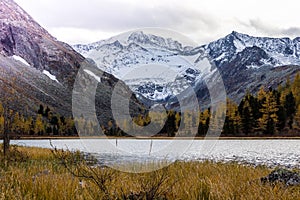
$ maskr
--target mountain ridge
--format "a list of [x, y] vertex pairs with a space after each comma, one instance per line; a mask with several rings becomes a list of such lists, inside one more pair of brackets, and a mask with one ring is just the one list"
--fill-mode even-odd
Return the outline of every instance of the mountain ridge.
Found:
[[[72, 96], [73, 86], [79, 70], [83, 65], [87, 65], [92, 68], [94, 67], [93, 63], [86, 59], [69, 45], [59, 41], [51, 35], [43, 28], [17, 4], [12, 0], [3, 0], [0, 3], [0, 72], [0, 94], [6, 94], [4, 88], [8, 86], [13, 91], [10, 95], [13, 100], [10, 104], [18, 112], [32, 116], [36, 116], [39, 105], [47, 106], [54, 112], [62, 116], [72, 116]], [[108, 121], [113, 117], [109, 106], [114, 85], [119, 82], [124, 94], [131, 92], [127, 86], [118, 79], [108, 73], [103, 73], [97, 89], [96, 98], [98, 98], [96, 107], [99, 120], [103, 121], [105, 127]], [[144, 107], [133, 95], [131, 103], [132, 105], [131, 109], [138, 113], [137, 110]], [[84, 72], [85, 81], [88, 82], [94, 78], [90, 75]], [[106, 114], [100, 114], [101, 112]]]
[[[243, 77], [253, 81], [249, 73], [253, 73], [256, 76], [265, 76], [266, 71], [261, 68], [271, 69], [274, 67], [293, 65], [300, 66], [300, 37], [292, 39], [285, 38], [255, 37], [234, 31], [220, 39], [211, 42], [205, 45], [190, 47], [191, 46], [177, 45], [179, 49], [169, 48], [166, 44], [166, 38], [138, 31], [130, 33], [125, 37], [124, 35], [112, 37], [108, 40], [104, 40], [86, 45], [74, 45], [73, 48], [86, 57], [94, 58], [99, 68], [112, 74], [125, 81], [135, 93], [157, 102], [166, 102], [174, 97], [187, 87], [173, 86], [179, 79], [181, 84], [185, 81], [197, 90], [199, 83], [205, 81], [205, 77], [212, 76], [213, 68], [218, 68], [222, 75], [229, 96], [235, 98], [238, 102], [242, 95], [233, 94], [232, 88], [236, 88], [236, 86], [231, 86], [229, 78], [235, 78], [240, 79], [239, 74]], [[135, 66], [140, 65], [148, 65], [150, 64], [158, 64], [167, 65], [178, 74], [172, 83], [167, 84], [163, 84], [156, 81], [150, 81], [147, 78], [134, 81], [122, 78], [127, 72], [136, 70]], [[200, 69], [195, 66], [206, 56], [213, 64]], [[187, 60], [190, 64], [185, 63], [174, 58], [179, 57]], [[118, 41], [118, 45], [113, 41], [120, 38], [126, 43]], [[131, 45], [137, 45], [134, 50], [127, 48]], [[149, 38], [158, 38], [154, 44]], [[244, 85], [241, 79], [237, 84]], [[264, 83], [268, 85], [275, 85], [272, 83]], [[174, 44], [181, 43], [175, 40]], [[110, 48], [103, 47], [107, 44]], [[235, 74], [230, 73], [231, 69]], [[285, 77], [292, 74], [286, 74]], [[263, 83], [257, 83], [258, 86]], [[281, 77], [279, 82], [282, 82]]]

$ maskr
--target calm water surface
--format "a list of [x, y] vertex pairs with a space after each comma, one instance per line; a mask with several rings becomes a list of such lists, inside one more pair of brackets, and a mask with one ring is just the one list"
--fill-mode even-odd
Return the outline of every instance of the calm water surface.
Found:
[[[278, 166], [295, 167], [300, 168], [300, 140], [215, 140], [196, 140], [192, 141], [180, 140], [175, 142], [172, 140], [156, 140], [114, 139], [68, 139], [66, 140], [51, 140], [53, 146], [61, 149], [78, 150], [95, 155], [101, 163], [139, 162], [161, 160], [168, 160], [172, 161], [177, 160], [209, 160], [227, 162], [234, 161], [242, 163], [257, 165], [266, 165], [272, 167]], [[10, 143], [21, 145], [47, 148], [51, 148], [50, 140], [14, 140]]]

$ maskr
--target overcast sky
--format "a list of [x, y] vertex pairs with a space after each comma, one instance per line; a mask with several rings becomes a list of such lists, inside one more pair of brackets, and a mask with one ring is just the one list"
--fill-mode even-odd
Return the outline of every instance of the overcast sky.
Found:
[[157, 0], [63, 0], [15, 0], [19, 5], [29, 13], [32, 17], [58, 39], [71, 44], [82, 43], [88, 43], [97, 41], [111, 37], [123, 32], [137, 28], [150, 27], [160, 27], [174, 30], [190, 38], [201, 45], [229, 34], [232, 30], [257, 36], [288, 37], [293, 38], [300, 35], [300, 8], [297, 0], [286, 0], [282, 1], [268, 0], [253, 0], [246, 2], [242, 0]]

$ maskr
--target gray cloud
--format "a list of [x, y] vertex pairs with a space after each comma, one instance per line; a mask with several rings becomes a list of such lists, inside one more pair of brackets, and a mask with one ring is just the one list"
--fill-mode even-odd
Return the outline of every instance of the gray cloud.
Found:
[[[85, 42], [91, 42], [109, 37], [125, 31], [137, 28], [150, 27], [158, 27], [172, 29], [189, 36], [200, 44], [206, 43], [224, 36], [234, 30], [253, 35], [271, 36], [278, 37], [284, 36], [293, 37], [300, 35], [300, 25], [295, 20], [299, 14], [296, 12], [289, 12], [278, 3], [259, 2], [263, 5], [257, 8], [256, 3], [246, 5], [237, 0], [220, 1], [216, 0], [203, 1], [191, 0], [180, 1], [172, 0], [91, 0], [87, 1], [77, 0], [43, 0], [39, 1], [25, 0], [14, 0], [18, 3], [43, 26], [58, 38], [70, 43]], [[290, 6], [289, 10], [294, 9], [296, 6]], [[270, 9], [262, 9], [266, 5]], [[278, 8], [282, 11], [278, 15]]]
[[69, 27], [94, 30], [119, 31], [143, 27], [154, 27], [156, 26], [168, 28], [181, 28], [188, 29], [188, 31], [194, 31], [202, 27], [209, 28], [216, 28], [218, 25], [217, 21], [207, 13], [200, 10], [187, 7], [183, 7], [170, 3], [161, 4], [157, 7], [154, 3], [152, 7], [147, 1], [146, 5], [143, 0], [138, 3], [131, 4], [125, 1], [117, 0], [100, 0], [102, 1], [91, 0], [86, 3], [82, 3], [82, 1], [64, 0], [57, 3], [48, 3], [44, 1], [38, 1], [30, 4], [19, 0], [20, 4], [24, 5], [25, 9], [31, 7], [32, 13], [32, 15], [38, 17], [38, 21], [43, 25], [49, 28], [54, 28]]
[[289, 28], [280, 30], [282, 31], [280, 32], [284, 35], [288, 35], [292, 37], [299, 37], [300, 35], [300, 27], [291, 27]]
[[285, 28], [281, 28], [275, 25], [271, 25], [258, 19], [253, 19], [249, 21], [249, 25], [255, 28], [257, 31], [267, 35], [274, 36], [283, 36], [293, 38], [299, 36], [300, 36], [300, 27], [293, 27]]

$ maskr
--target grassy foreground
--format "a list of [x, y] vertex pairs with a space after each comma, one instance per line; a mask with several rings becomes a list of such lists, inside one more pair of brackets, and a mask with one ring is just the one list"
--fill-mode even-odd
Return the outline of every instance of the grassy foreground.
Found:
[[85, 177], [75, 177], [64, 166], [61, 159], [59, 159], [48, 149], [17, 147], [13, 147], [11, 159], [8, 163], [4, 162], [2, 157], [0, 169], [0, 199], [63, 199], [154, 199], [263, 199], [299, 199], [300, 195], [300, 187], [287, 187], [281, 184], [274, 185], [261, 183], [259, 178], [267, 175], [271, 170], [264, 167], [253, 168], [253, 167], [239, 165], [234, 163], [228, 164], [206, 162], [202, 163], [196, 162], [176, 162], [168, 167], [154, 172], [142, 174], [133, 174], [121, 172], [108, 168], [101, 168], [89, 167], [85, 164], [76, 165], [76, 168], [69, 167]]

